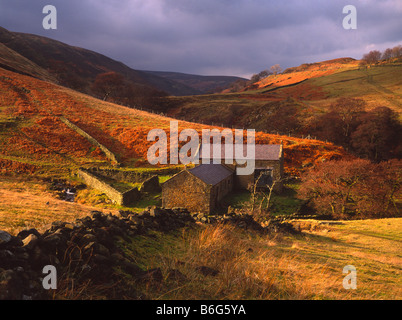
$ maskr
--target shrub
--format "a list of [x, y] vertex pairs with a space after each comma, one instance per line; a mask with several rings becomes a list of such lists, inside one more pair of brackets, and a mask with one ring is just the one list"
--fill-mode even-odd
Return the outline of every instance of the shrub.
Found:
[[303, 199], [309, 201], [311, 206], [320, 213], [325, 214], [337, 219], [364, 218], [379, 218], [397, 216], [399, 215], [399, 210], [396, 199], [401, 196], [402, 166], [402, 160], [394, 160], [375, 164], [367, 160], [357, 159], [351, 160], [329, 161], [318, 166], [303, 175], [299, 195]]

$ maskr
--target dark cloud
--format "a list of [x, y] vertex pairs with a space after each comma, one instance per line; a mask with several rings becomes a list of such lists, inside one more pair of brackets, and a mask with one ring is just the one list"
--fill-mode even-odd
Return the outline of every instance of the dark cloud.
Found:
[[[38, 34], [102, 53], [138, 69], [174, 71], [203, 74], [250, 75], [277, 63], [286, 67], [345, 56], [359, 58], [368, 50], [377, 49], [381, 50], [401, 42], [402, 18], [402, 2], [398, 0], [354, 0], [346, 1], [334, 0], [328, 1], [310, 0], [304, 1], [230, 0], [122, 0], [118, 2], [110, 0], [35, 0], [0, 0], [0, 20], [2, 26], [10, 30]], [[58, 14], [58, 30], [44, 30], [42, 26], [42, 8], [49, 3], [57, 7]], [[342, 26], [343, 15], [342, 10], [346, 4], [356, 5], [358, 20], [358, 30], [344, 30]]]

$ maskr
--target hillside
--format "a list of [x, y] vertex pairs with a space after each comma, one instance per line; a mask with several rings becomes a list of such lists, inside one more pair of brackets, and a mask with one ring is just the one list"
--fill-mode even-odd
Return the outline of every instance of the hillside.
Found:
[[144, 71], [146, 72], [161, 77], [166, 78], [190, 87], [197, 91], [200, 94], [214, 93], [219, 91], [223, 88], [228, 87], [232, 83], [239, 80], [246, 80], [245, 78], [230, 76], [204, 76], [189, 74], [174, 72], [150, 71]]
[[358, 68], [359, 64], [359, 61], [352, 58], [339, 58], [315, 63], [305, 64], [295, 67], [288, 68], [281, 73], [276, 75], [271, 75], [250, 86], [247, 90], [253, 89], [272, 88], [293, 85], [308, 79], [326, 76], [328, 75]]
[[[103, 153], [92, 145], [88, 141], [65, 125], [59, 118], [63, 116], [95, 138], [118, 156], [123, 166], [141, 166], [145, 164], [147, 150], [153, 143], [147, 140], [148, 131], [154, 128], [169, 129], [170, 118], [102, 101], [75, 91], [30, 77], [0, 69], [0, 122], [1, 126], [0, 145], [0, 155], [3, 169], [19, 167], [24, 171], [34, 170], [64, 172], [70, 167], [74, 168], [85, 164], [108, 163]], [[326, 158], [341, 157], [344, 153], [343, 149], [328, 143], [312, 140], [306, 140], [262, 133], [256, 133], [257, 143], [283, 143], [287, 170], [296, 172], [301, 169], [303, 164], [316, 162]], [[198, 129], [212, 127], [195, 123], [180, 121], [178, 127]]]
[[92, 93], [91, 86], [98, 74], [112, 71], [122, 74], [132, 83], [146, 86], [178, 96], [208, 93], [218, 90], [241, 78], [225, 76], [201, 76], [170, 72], [147, 71], [135, 70], [120, 62], [99, 53], [70, 45], [45, 37], [31, 34], [12, 32], [0, 27], [0, 63], [4, 68], [24, 74], [32, 75], [41, 79], [61, 84], [85, 93]]
[[[0, 299], [170, 299], [262, 300], [297, 299], [400, 299], [400, 256], [399, 251], [401, 219], [338, 221], [297, 220], [302, 201], [296, 198], [298, 184], [294, 178], [287, 186], [283, 195], [273, 195], [271, 210], [263, 222], [247, 212], [251, 193], [231, 195], [231, 199], [225, 199], [233, 207], [224, 214], [207, 216], [177, 208], [169, 210], [156, 207], [161, 194], [149, 194], [131, 207], [114, 205], [103, 193], [83, 185], [76, 174], [78, 167], [100, 167], [107, 170], [116, 169], [105, 150], [116, 156], [122, 171], [161, 173], [173, 168], [150, 167], [146, 159], [151, 142], [147, 140], [148, 131], [157, 128], [164, 129], [169, 134], [170, 117], [110, 103], [39, 78], [47, 75], [36, 63], [24, 76], [18, 68], [28, 62], [5, 57], [14, 63], [12, 70], [0, 69]], [[297, 85], [228, 94], [166, 98], [164, 107], [172, 104], [171, 115], [177, 115], [184, 109], [194, 122], [179, 120], [179, 129], [223, 129], [225, 121], [236, 128], [257, 124], [263, 129], [266, 104], [296, 103], [302, 109], [314, 113], [323, 107], [313, 102], [324, 101], [327, 94], [334, 100], [338, 91], [349, 76], [350, 83], [359, 83], [356, 72], [366, 72], [368, 78], [360, 79], [359, 91], [370, 94], [369, 85], [380, 82], [383, 89], [400, 92], [396, 81], [387, 77], [382, 68], [390, 68], [398, 80], [398, 64], [363, 70], [350, 70], [307, 80]], [[344, 149], [331, 143], [282, 135], [256, 132], [256, 143], [283, 143], [286, 175], [297, 176], [310, 167], [325, 161], [350, 157]], [[57, 290], [45, 291], [39, 278], [43, 278], [43, 265], [57, 264], [58, 280]], [[358, 290], [345, 290], [342, 285], [344, 266], [351, 264], [358, 269]], [[60, 189], [72, 184], [78, 190], [75, 202], [68, 202], [60, 197]], [[315, 86], [321, 86], [330, 93], [308, 96], [305, 85], [313, 86], [312, 81], [321, 81]], [[72, 129], [73, 123], [107, 149], [101, 148]], [[293, 98], [282, 101], [289, 90], [296, 90]], [[383, 90], [389, 101], [398, 101], [396, 96]], [[201, 124], [198, 120], [207, 118], [216, 125]], [[11, 58], [18, 54], [3, 48]], [[178, 103], [192, 103], [187, 110]], [[159, 182], [169, 177], [159, 175]]]
[[[271, 116], [282, 111], [292, 113], [302, 125], [310, 118], [328, 111], [328, 107], [339, 98], [358, 98], [364, 100], [367, 104], [368, 110], [380, 106], [385, 106], [402, 115], [402, 63], [397, 61], [384, 63], [368, 68], [359, 66], [359, 61], [347, 58], [339, 59], [287, 69], [282, 74], [272, 75], [260, 81], [245, 91], [234, 93], [226, 93], [187, 97], [168, 97], [158, 105], [159, 110], [171, 116], [182, 118], [191, 121], [197, 120], [209, 124], [213, 123], [231, 126], [254, 128], [258, 130], [270, 131]], [[291, 128], [283, 133], [293, 132], [295, 128]], [[219, 113], [219, 119], [214, 115]], [[308, 131], [303, 135], [309, 135]]]
[[4, 45], [5, 44], [0, 43], [0, 67], [8, 70], [38, 78], [44, 80], [55, 83], [57, 80], [55, 76], [50, 74], [48, 71], [40, 67], [36, 64]]
[[[45, 37], [31, 34], [12, 32], [0, 27], [0, 43], [29, 60], [25, 62], [29, 65], [33, 63], [43, 69], [47, 70], [61, 84], [85, 93], [91, 93], [90, 87], [98, 74], [112, 71], [122, 74], [132, 83], [145, 86], [154, 87], [159, 90], [175, 95], [186, 95], [195, 93], [191, 88], [176, 82], [137, 70], [131, 68], [121, 62], [112, 59], [99, 53], [70, 45]], [[42, 77], [40, 79], [49, 80], [49, 78]], [[19, 71], [19, 69], [13, 69]]]
[[315, 107], [326, 107], [337, 98], [342, 97], [360, 98], [366, 101], [370, 106], [379, 105], [386, 105], [398, 112], [402, 112], [402, 90], [400, 85], [402, 82], [402, 62], [384, 62], [375, 66], [363, 67], [359, 66], [360, 61], [355, 60], [348, 58], [343, 58], [287, 69], [282, 74], [269, 76], [258, 83], [258, 90], [248, 98], [274, 99], [283, 100], [287, 98], [292, 98], [298, 101], [303, 101]]

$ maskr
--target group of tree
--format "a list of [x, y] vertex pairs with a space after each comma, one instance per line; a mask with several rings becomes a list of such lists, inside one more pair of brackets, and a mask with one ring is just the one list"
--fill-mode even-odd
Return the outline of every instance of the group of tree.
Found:
[[251, 86], [257, 82], [258, 82], [266, 78], [271, 75], [276, 75], [282, 72], [282, 69], [279, 64], [275, 64], [268, 69], [263, 70], [260, 72], [252, 75], [250, 79], [251, 80], [239, 80], [233, 83], [229, 88], [230, 92], [237, 92], [242, 90], [247, 87]]
[[362, 64], [375, 64], [382, 60], [388, 60], [396, 58], [401, 58], [402, 56], [402, 45], [399, 45], [392, 48], [388, 48], [383, 52], [377, 51], [379, 50], [373, 50], [368, 53], [364, 54], [362, 58]]
[[393, 110], [387, 107], [377, 107], [367, 111], [365, 101], [355, 98], [340, 98], [330, 106], [329, 111], [325, 113], [312, 118], [307, 126], [308, 131], [322, 140], [326, 140], [342, 146], [349, 151], [362, 158], [366, 158], [377, 162], [389, 159], [402, 157], [402, 124], [400, 123], [398, 114]]
[[121, 74], [114, 72], [108, 72], [104, 73], [98, 74], [91, 88], [93, 93], [98, 97], [104, 100], [125, 105], [132, 107], [152, 107], [160, 97], [163, 97], [167, 95], [166, 93], [142, 84], [138, 84], [128, 80]]
[[302, 181], [298, 193], [299, 197], [307, 201], [307, 206], [315, 210], [321, 215], [326, 215], [335, 219], [352, 219], [375, 218], [393, 217], [400, 216], [400, 206], [398, 207], [397, 199], [401, 197], [402, 169], [402, 160], [392, 160], [376, 163], [362, 159], [355, 159], [353, 160], [342, 160], [325, 162], [309, 171], [302, 176]]
[[336, 219], [363, 218], [378, 218], [399, 216], [401, 207], [397, 200], [401, 198], [402, 166], [402, 125], [396, 112], [387, 107], [378, 107], [368, 110], [366, 104], [363, 100], [355, 98], [340, 98], [332, 104], [327, 112], [312, 119], [309, 130], [322, 139], [326, 139], [344, 147], [352, 154], [353, 159], [336, 161], [329, 161], [313, 168], [302, 175], [302, 182], [298, 193], [300, 197], [308, 201], [308, 205], [321, 214], [324, 214]]
[[282, 72], [282, 69], [279, 64], [275, 64], [268, 69], [266, 69], [258, 73], [253, 75], [250, 80], [250, 84], [260, 81], [265, 78], [271, 75], [276, 75]]

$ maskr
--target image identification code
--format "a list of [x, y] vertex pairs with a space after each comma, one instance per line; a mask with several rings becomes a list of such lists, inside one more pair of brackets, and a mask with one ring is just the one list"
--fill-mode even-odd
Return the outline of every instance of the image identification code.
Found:
[[212, 305], [200, 305], [200, 308], [184, 307], [177, 306], [171, 307], [173, 306], [168, 306], [164, 304], [163, 306], [157, 307], [156, 314], [159, 315], [181, 315], [185, 318], [189, 316], [190, 313], [198, 313], [202, 315], [246, 315], [245, 309], [243, 305], [218, 304], [216, 305], [210, 304]]

